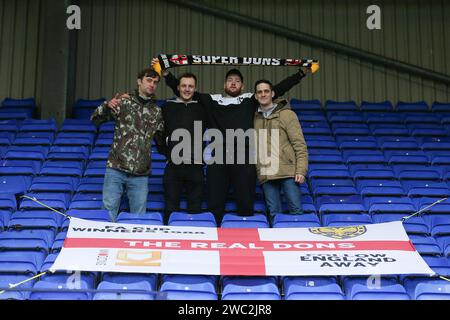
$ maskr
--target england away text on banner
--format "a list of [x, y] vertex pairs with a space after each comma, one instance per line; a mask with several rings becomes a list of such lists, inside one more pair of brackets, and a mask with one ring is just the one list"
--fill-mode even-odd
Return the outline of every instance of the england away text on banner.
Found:
[[299, 228], [235, 229], [188, 227], [152, 226], [98, 222], [72, 218], [64, 245], [51, 270], [67, 270], [111, 272], [181, 274], [224, 275], [281, 275], [303, 276], [310, 275], [369, 275], [408, 274], [434, 274], [414, 248], [407, 235], [401, 222], [394, 222], [361, 226], [341, 227]]

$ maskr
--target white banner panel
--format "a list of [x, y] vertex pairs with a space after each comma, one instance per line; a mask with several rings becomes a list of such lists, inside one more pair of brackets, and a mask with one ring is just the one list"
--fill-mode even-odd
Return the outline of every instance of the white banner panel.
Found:
[[188, 227], [150, 226], [99, 222], [72, 218], [64, 245], [51, 270], [69, 270], [111, 272], [176, 274], [281, 276], [362, 275], [414, 274], [435, 274], [415, 250], [406, 233], [401, 222], [394, 222], [361, 226], [341, 227], [306, 228], [236, 229]]

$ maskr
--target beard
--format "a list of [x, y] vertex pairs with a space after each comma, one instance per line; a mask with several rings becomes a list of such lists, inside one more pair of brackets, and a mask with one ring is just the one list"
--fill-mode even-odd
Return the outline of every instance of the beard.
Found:
[[236, 97], [240, 95], [242, 90], [234, 91], [230, 91], [229, 89], [225, 89], [225, 93], [230, 96], [232, 97]]

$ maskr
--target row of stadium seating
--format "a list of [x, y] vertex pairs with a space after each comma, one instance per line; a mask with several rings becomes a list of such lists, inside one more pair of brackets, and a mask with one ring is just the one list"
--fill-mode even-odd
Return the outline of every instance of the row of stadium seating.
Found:
[[[291, 99], [291, 105], [293, 110], [310, 110], [317, 111], [322, 110], [343, 112], [348, 111], [377, 112], [390, 112], [394, 111], [401, 112], [424, 112], [431, 111], [435, 113], [450, 112], [450, 108], [448, 103], [434, 102], [430, 107], [425, 101], [413, 102], [399, 102], [394, 106], [390, 101], [378, 102], [370, 102], [364, 101], [359, 105], [353, 101], [340, 102], [331, 100], [325, 101], [323, 105], [319, 100], [307, 100]], [[34, 98], [23, 99], [5, 98], [0, 105], [0, 119], [22, 119], [32, 118], [36, 111], [36, 102]], [[80, 99], [75, 102], [72, 108], [73, 119], [89, 119], [90, 115], [95, 108], [105, 101], [105, 97], [94, 100], [90, 100]], [[166, 100], [157, 100], [157, 104], [161, 106]]]

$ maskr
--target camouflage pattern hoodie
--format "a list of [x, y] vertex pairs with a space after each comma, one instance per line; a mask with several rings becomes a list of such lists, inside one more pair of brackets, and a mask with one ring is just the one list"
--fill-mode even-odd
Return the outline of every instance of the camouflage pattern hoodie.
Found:
[[142, 176], [151, 175], [151, 143], [153, 138], [160, 139], [163, 135], [164, 125], [161, 108], [157, 106], [153, 97], [149, 99], [145, 99], [139, 96], [137, 89], [129, 98], [121, 98], [116, 112], [113, 112], [107, 105], [107, 100], [95, 110], [91, 117], [91, 121], [97, 126], [107, 121], [115, 121], [114, 139], [109, 154], [107, 163], [107, 167], [122, 171], [133, 175]]

